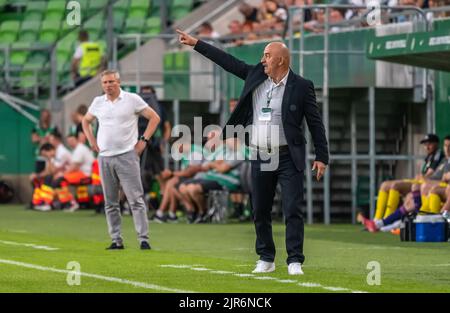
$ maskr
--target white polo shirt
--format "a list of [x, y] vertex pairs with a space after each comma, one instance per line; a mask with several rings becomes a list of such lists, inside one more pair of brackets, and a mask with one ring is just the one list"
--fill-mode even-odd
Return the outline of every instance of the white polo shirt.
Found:
[[80, 168], [80, 169], [86, 176], [90, 176], [92, 172], [92, 165], [95, 160], [93, 153], [87, 146], [81, 143], [78, 143], [74, 150], [72, 152], [72, 162], [75, 163], [79, 164]]
[[69, 150], [61, 143], [56, 147], [55, 158], [52, 160], [54, 165], [57, 167], [60, 167], [64, 165], [66, 168], [71, 161], [71, 154]]
[[140, 112], [149, 106], [139, 95], [121, 90], [118, 98], [112, 102], [108, 100], [106, 95], [96, 97], [87, 111], [98, 119], [99, 125], [97, 136], [97, 143], [100, 150], [99, 156], [113, 156], [125, 153], [133, 150], [138, 138], [138, 117]]

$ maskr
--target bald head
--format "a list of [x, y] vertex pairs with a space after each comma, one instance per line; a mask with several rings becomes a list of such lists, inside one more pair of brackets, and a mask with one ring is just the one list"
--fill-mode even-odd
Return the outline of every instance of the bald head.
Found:
[[267, 44], [264, 50], [263, 56], [260, 62], [263, 64], [265, 73], [270, 77], [277, 81], [283, 78], [278, 76], [285, 75], [289, 68], [290, 62], [290, 52], [287, 46], [282, 42], [272, 42]]
[[270, 48], [276, 56], [283, 58], [286, 62], [287, 60], [287, 66], [289, 66], [290, 60], [290, 52], [287, 46], [282, 42], [270, 42], [266, 47], [266, 48]]

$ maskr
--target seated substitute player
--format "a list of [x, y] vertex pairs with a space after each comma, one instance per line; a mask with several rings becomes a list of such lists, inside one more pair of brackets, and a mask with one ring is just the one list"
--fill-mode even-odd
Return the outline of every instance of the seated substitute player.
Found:
[[[361, 215], [358, 216], [359, 221], [363, 223], [366, 228], [371, 232], [375, 232], [379, 230], [384, 230], [388, 231], [392, 229], [391, 225], [402, 219], [402, 217], [413, 212], [421, 214], [440, 214], [442, 205], [441, 200], [446, 202], [448, 193], [450, 190], [448, 187], [448, 183], [450, 180], [450, 136], [445, 136], [443, 149], [446, 157], [433, 174], [429, 176], [429, 179], [425, 179], [421, 184], [413, 184], [411, 192], [407, 194], [404, 204], [390, 215], [380, 220], [370, 220], [365, 218]], [[446, 211], [444, 207], [442, 211]]]
[[425, 178], [429, 178], [444, 159], [444, 155], [439, 146], [439, 137], [434, 134], [428, 134], [420, 141], [427, 153], [422, 169], [420, 174], [415, 177], [415, 179], [406, 179], [385, 181], [381, 184], [377, 199], [376, 210], [374, 219], [379, 220], [392, 214], [398, 207], [400, 202], [401, 196], [404, 196], [410, 192], [413, 184], [422, 184]]
[[165, 182], [162, 201], [152, 220], [160, 223], [169, 222], [177, 222], [178, 220], [176, 213], [179, 201], [187, 201], [181, 193], [177, 189], [180, 184], [192, 177], [200, 171], [201, 171], [201, 166], [203, 159], [202, 147], [191, 143], [191, 142], [184, 138], [183, 138], [173, 144], [178, 146], [173, 147], [181, 154], [181, 170], [177, 171], [164, 170], [162, 177], [168, 178]]
[[211, 131], [208, 135], [208, 140], [204, 147], [211, 152], [206, 156], [207, 162], [202, 164], [202, 172], [198, 173], [194, 178], [184, 181], [179, 187], [179, 192], [187, 199], [184, 203], [189, 215], [188, 222], [198, 223], [202, 223], [206, 221], [206, 206], [204, 194], [212, 190], [221, 190], [226, 189], [232, 191], [237, 189], [240, 183], [238, 166], [244, 159], [243, 155], [238, 151], [234, 151], [220, 139], [220, 131]]

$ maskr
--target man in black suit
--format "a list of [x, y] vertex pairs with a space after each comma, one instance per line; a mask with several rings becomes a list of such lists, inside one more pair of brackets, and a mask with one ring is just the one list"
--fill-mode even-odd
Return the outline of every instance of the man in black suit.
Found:
[[[244, 80], [245, 84], [238, 103], [226, 126], [252, 126], [251, 145], [257, 149], [257, 158], [252, 161], [252, 199], [256, 236], [256, 251], [260, 258], [253, 273], [267, 273], [275, 270], [275, 247], [272, 236], [271, 213], [276, 186], [279, 181], [282, 188], [282, 208], [285, 219], [288, 273], [292, 275], [303, 275], [302, 266], [305, 258], [303, 253], [304, 223], [301, 208], [303, 197], [303, 182], [305, 166], [305, 141], [302, 123], [305, 117], [314, 142], [316, 158], [312, 169], [317, 171], [317, 181], [324, 175], [328, 161], [328, 145], [321, 116], [317, 107], [313, 83], [293, 73], [290, 69], [290, 51], [282, 42], [272, 42], [265, 47], [261, 62], [256, 65], [250, 65], [217, 48], [189, 35], [181, 30], [177, 30], [180, 42], [189, 46], [226, 70]], [[276, 153], [279, 165], [274, 169], [266, 170], [267, 163], [265, 155], [272, 155]], [[224, 137], [231, 135], [225, 132]], [[276, 137], [272, 136], [275, 129]]]

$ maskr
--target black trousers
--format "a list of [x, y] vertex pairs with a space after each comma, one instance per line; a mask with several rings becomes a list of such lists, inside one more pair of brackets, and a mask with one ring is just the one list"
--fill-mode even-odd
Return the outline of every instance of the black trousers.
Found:
[[304, 172], [297, 169], [291, 158], [289, 150], [279, 153], [279, 164], [277, 168], [271, 171], [267, 171], [261, 170], [261, 165], [270, 161], [264, 161], [258, 156], [258, 160], [252, 160], [252, 202], [254, 213], [254, 219], [256, 234], [256, 253], [260, 256], [260, 260], [268, 262], [274, 262], [276, 251], [272, 234], [272, 225], [271, 212], [277, 183], [280, 182], [282, 193], [282, 209], [285, 219], [286, 235], [287, 264], [296, 262], [303, 263], [305, 258], [303, 254], [304, 226], [304, 222], [301, 208], [303, 197], [303, 184]]

